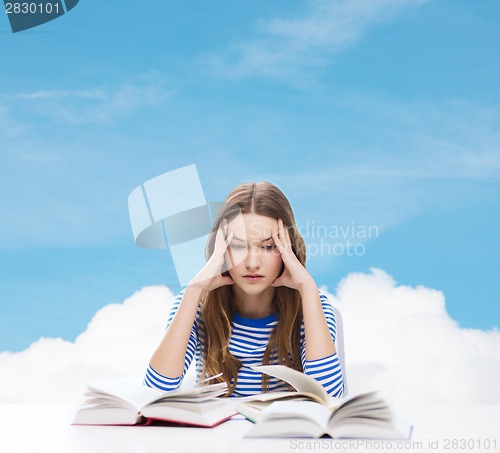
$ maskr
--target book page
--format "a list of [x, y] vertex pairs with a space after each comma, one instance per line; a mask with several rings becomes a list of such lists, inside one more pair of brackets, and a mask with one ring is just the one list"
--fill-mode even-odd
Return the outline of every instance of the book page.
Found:
[[265, 423], [269, 420], [282, 418], [287, 419], [305, 419], [314, 421], [317, 425], [326, 430], [328, 425], [329, 419], [331, 414], [329, 410], [322, 405], [309, 401], [277, 401], [265, 408], [262, 413], [259, 422], [261, 423]]
[[269, 404], [274, 401], [279, 400], [311, 400], [324, 405], [324, 401], [317, 395], [312, 393], [307, 393], [292, 391], [278, 391], [274, 392], [270, 392], [247, 396], [239, 399], [242, 403], [251, 402], [261, 402], [264, 404]]
[[166, 395], [166, 393], [160, 392], [144, 385], [143, 384], [140, 378], [125, 378], [121, 379], [113, 379], [100, 381], [89, 384], [88, 388], [93, 395], [95, 391], [98, 397], [102, 400], [102, 398], [109, 399], [108, 396], [117, 398], [127, 403], [138, 411], [146, 405]]
[[141, 379], [135, 378], [123, 378], [121, 379], [115, 379], [99, 381], [88, 385], [88, 389], [92, 391], [87, 394], [95, 401], [111, 400], [110, 398], [121, 400], [139, 411], [146, 406], [159, 401], [163, 402], [170, 401], [204, 401], [214, 397], [223, 395], [227, 389], [227, 383], [222, 383], [210, 384], [192, 388], [180, 389], [164, 392], [154, 389], [148, 387], [143, 384]]
[[265, 365], [261, 366], [257, 366], [251, 367], [253, 370], [260, 371], [271, 376], [279, 378], [293, 386], [299, 393], [311, 393], [317, 395], [326, 405], [329, 403], [330, 397], [322, 385], [312, 377], [308, 376], [303, 373], [288, 367], [281, 365]]

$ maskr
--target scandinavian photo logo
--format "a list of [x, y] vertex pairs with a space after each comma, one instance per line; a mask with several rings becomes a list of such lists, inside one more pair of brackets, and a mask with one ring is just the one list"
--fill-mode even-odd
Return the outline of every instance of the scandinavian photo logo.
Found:
[[11, 26], [12, 32], [15, 33], [36, 27], [53, 20], [63, 15], [73, 9], [79, 2], [79, 0], [48, 0], [26, 1], [10, 1], [4, 0], [5, 9]]
[[316, 222], [307, 220], [305, 224], [298, 226], [298, 229], [306, 244], [307, 254], [308, 257], [321, 256], [362, 256], [366, 254], [367, 249], [366, 244], [369, 240], [379, 238], [380, 231], [378, 225], [359, 224], [354, 220], [346, 224], [317, 224]]

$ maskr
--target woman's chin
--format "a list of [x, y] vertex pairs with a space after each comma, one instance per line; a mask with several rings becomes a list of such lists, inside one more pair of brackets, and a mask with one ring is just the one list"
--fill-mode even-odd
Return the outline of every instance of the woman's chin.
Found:
[[236, 286], [243, 292], [246, 294], [253, 295], [259, 294], [271, 288], [273, 288], [269, 283], [265, 282], [263, 282], [253, 283], [245, 281], [241, 281], [243, 282], [236, 282]]

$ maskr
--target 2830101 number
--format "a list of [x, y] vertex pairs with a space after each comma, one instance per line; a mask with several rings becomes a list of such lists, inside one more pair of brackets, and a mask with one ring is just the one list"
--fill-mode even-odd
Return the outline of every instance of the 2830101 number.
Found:
[[57, 2], [53, 3], [49, 2], [45, 3], [29, 2], [15, 2], [13, 3], [6, 3], [6, 13], [9, 14], [59, 14], [59, 3]]

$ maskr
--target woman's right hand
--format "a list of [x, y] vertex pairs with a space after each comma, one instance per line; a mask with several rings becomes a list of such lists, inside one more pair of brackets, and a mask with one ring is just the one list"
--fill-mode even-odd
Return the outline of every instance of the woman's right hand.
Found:
[[207, 292], [222, 286], [235, 284], [233, 280], [230, 276], [224, 276], [221, 274], [224, 261], [224, 255], [234, 236], [233, 231], [228, 234], [226, 239], [227, 225], [227, 221], [225, 218], [217, 230], [214, 248], [212, 255], [204, 266], [189, 283], [188, 287], [201, 289], [204, 295]]

